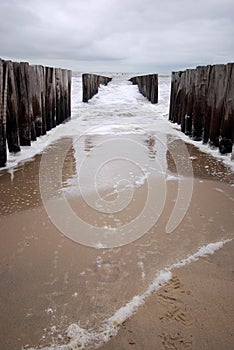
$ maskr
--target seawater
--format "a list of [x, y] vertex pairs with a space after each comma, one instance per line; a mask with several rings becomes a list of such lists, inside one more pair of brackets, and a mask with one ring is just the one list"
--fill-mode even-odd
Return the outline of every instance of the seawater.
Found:
[[145, 133], [159, 132], [162, 134], [172, 134], [183, 139], [186, 142], [191, 143], [202, 150], [220, 159], [233, 168], [233, 163], [229, 156], [220, 156], [217, 150], [211, 149], [200, 142], [194, 142], [182, 133], [178, 132], [180, 125], [168, 123], [170, 90], [170, 76], [159, 76], [159, 104], [153, 105], [144, 98], [138, 91], [137, 86], [133, 86], [128, 80], [133, 74], [118, 73], [120, 74], [105, 73], [106, 75], [112, 77], [112, 81], [106, 86], [101, 86], [98, 95], [94, 96], [88, 103], [82, 103], [82, 83], [81, 74], [74, 73], [72, 79], [72, 120], [65, 124], [57, 127], [50, 131], [45, 135], [40, 137], [29, 147], [21, 146], [22, 151], [17, 154], [8, 154], [8, 161], [6, 167], [8, 169], [12, 168], [20, 162], [30, 159], [36, 154], [40, 153], [50, 144], [63, 137], [76, 137], [84, 133], [86, 134], [113, 135], [141, 133], [143, 129]]

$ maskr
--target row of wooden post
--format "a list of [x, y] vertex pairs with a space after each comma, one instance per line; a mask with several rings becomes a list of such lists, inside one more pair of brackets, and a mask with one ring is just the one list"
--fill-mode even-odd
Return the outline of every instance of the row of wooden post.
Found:
[[83, 102], [88, 102], [88, 100], [92, 98], [94, 95], [98, 93], [99, 86], [102, 84], [102, 85], [106, 85], [113, 79], [105, 76], [94, 74], [84, 73], [86, 74], [82, 74], [82, 78], [83, 98]]
[[45, 67], [38, 65], [30, 65], [26, 62], [17, 62], [7, 61], [0, 59], [0, 167], [5, 166], [7, 161], [7, 151], [6, 147], [8, 146], [9, 152], [20, 152], [20, 146], [30, 146], [31, 142], [57, 125], [71, 117], [71, 81], [72, 71], [59, 68]]
[[189, 135], [195, 140], [201, 140], [205, 143], [209, 142], [211, 146], [219, 147], [221, 153], [227, 153], [232, 151], [232, 146], [234, 138], [234, 63], [225, 64], [218, 65], [200, 66], [195, 69], [190, 69], [172, 73], [169, 120], [181, 124], [181, 129], [185, 134]]
[[147, 74], [149, 75], [145, 75], [133, 77], [129, 79], [134, 85], [138, 85], [139, 90], [141, 94], [147, 98], [152, 104], [158, 103], [158, 75], [156, 74]]
[[[31, 142], [52, 128], [70, 118], [71, 114], [71, 70], [56, 68], [30, 65], [26, 62], [19, 63], [0, 59], [0, 167], [5, 166], [7, 159], [7, 145], [10, 152], [20, 152], [20, 146], [30, 146]], [[203, 66], [178, 72], [172, 72], [169, 120], [181, 124], [181, 130], [196, 140], [202, 140], [220, 148], [221, 153], [231, 152], [234, 138], [234, 62], [226, 65]], [[153, 74], [138, 76], [129, 79], [133, 84], [137, 84], [141, 93], [152, 103], [158, 103], [158, 74]], [[97, 92], [100, 84], [106, 85], [112, 78], [91, 74], [83, 74], [82, 78], [83, 84], [83, 101], [87, 102]]]

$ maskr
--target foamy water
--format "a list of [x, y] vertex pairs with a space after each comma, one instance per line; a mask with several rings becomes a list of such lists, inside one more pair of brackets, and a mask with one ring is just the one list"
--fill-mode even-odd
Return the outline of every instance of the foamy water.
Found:
[[[82, 84], [81, 75], [72, 77], [72, 120], [51, 130], [45, 135], [38, 138], [37, 141], [33, 141], [31, 147], [21, 146], [21, 152], [17, 154], [8, 154], [8, 161], [5, 168], [12, 168], [22, 161], [28, 160], [37, 154], [42, 152], [47, 146], [63, 137], [78, 137], [83, 134], [88, 135], [122, 135], [144, 133], [154, 134], [158, 133], [162, 135], [169, 134], [182, 139], [186, 142], [191, 143], [202, 150], [222, 160], [228, 165], [234, 169], [234, 165], [230, 155], [220, 155], [217, 149], [211, 149], [208, 145], [204, 145], [200, 142], [192, 141], [189, 137], [178, 131], [180, 126], [172, 124], [168, 121], [169, 102], [170, 92], [170, 76], [159, 76], [159, 104], [153, 105], [144, 98], [138, 91], [137, 86], [134, 86], [127, 80], [132, 76], [127, 74], [117, 74], [113, 75], [113, 79], [106, 87], [101, 86], [98, 95], [94, 96], [88, 103], [82, 103]], [[112, 76], [112, 74], [107, 75]]]

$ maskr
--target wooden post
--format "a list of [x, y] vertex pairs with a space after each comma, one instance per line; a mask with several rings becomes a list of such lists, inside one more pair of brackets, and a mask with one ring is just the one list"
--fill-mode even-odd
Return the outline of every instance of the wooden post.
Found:
[[67, 100], [68, 108], [68, 117], [71, 118], [71, 93], [72, 77], [72, 72], [70, 69], [68, 72], [68, 102]]
[[224, 111], [224, 98], [226, 94], [227, 83], [226, 80], [226, 65], [214, 65], [210, 77], [210, 82], [208, 92], [208, 103], [211, 110], [210, 130], [209, 133], [210, 144], [216, 147], [220, 146], [219, 145], [219, 139], [221, 127], [222, 120], [222, 116]]
[[151, 79], [151, 92], [150, 99], [151, 103], [155, 104], [158, 103], [158, 75], [156, 74], [152, 74]]
[[6, 119], [7, 99], [7, 94], [8, 74], [8, 66], [3, 64], [5, 63], [0, 59], [0, 167], [2, 167], [6, 165], [7, 158], [6, 145]]
[[100, 85], [100, 84], [107, 85], [111, 80], [111, 78], [103, 76], [92, 74], [82, 74], [82, 78], [83, 96], [83, 102], [88, 102], [88, 100], [92, 98], [94, 95], [98, 93], [98, 89]]
[[169, 120], [173, 122], [173, 123], [177, 123], [178, 119], [178, 114], [176, 113], [177, 107], [176, 101], [179, 88], [180, 79], [182, 74], [181, 70], [180, 72], [172, 72], [171, 79], [171, 88], [170, 99], [169, 116]]
[[19, 109], [18, 119], [19, 131], [20, 145], [25, 146], [31, 146], [31, 122], [29, 110], [29, 100], [28, 96], [29, 80], [29, 64], [26, 62], [17, 63], [13, 63], [14, 72], [17, 84], [18, 92], [18, 111]]
[[45, 87], [46, 85], [45, 94], [45, 101], [46, 121], [46, 129], [47, 131], [51, 129], [56, 126], [56, 113], [55, 102], [56, 98], [55, 85], [55, 72], [54, 68], [49, 67], [45, 67]]
[[44, 71], [42, 66], [38, 66], [35, 65], [30, 67], [33, 71], [34, 78], [32, 82], [31, 83], [32, 94], [31, 98], [32, 98], [31, 104], [32, 102], [32, 110], [35, 127], [36, 137], [38, 137], [46, 133], [46, 125], [44, 125], [45, 121], [45, 116], [43, 116], [45, 105], [43, 108], [43, 104], [44, 88], [43, 90], [44, 75], [43, 73]]
[[62, 120], [61, 109], [61, 84], [60, 86], [61, 78], [61, 70], [60, 68], [56, 68], [55, 71], [56, 89], [56, 125], [58, 125], [60, 124]]
[[227, 64], [226, 75], [226, 93], [224, 102], [222, 119], [221, 128], [220, 134], [221, 138], [219, 146], [220, 152], [224, 154], [225, 153], [231, 153], [232, 151], [232, 147], [234, 139], [234, 63], [229, 63], [231, 64]]
[[36, 73], [33, 67], [29, 65], [28, 68], [28, 73], [29, 79], [27, 83], [28, 102], [29, 114], [29, 119], [31, 127], [31, 141], [35, 141], [37, 136], [36, 135], [36, 126], [34, 110], [33, 105], [33, 98], [35, 94], [36, 86], [36, 82], [37, 78], [36, 77]]
[[11, 61], [6, 61], [5, 60], [4, 65], [8, 67], [8, 90], [7, 97], [6, 120], [6, 133], [7, 141], [9, 152], [13, 152], [15, 153], [20, 151], [19, 139], [18, 124], [18, 103], [17, 90], [13, 66], [13, 62]]
[[138, 85], [139, 92], [145, 97], [152, 103], [157, 103], [158, 101], [158, 75], [156, 74], [147, 74], [149, 75], [138, 76], [130, 78], [129, 81], [131, 81], [133, 85]]
[[7, 138], [8, 147], [10, 152], [16, 152], [20, 151], [20, 145], [25, 146], [30, 146], [31, 142], [37, 137], [42, 135], [71, 116], [71, 71], [63, 69], [39, 66], [31, 66], [26, 62], [16, 63], [18, 62], [5, 61], [0, 59], [0, 167], [5, 166], [7, 160], [6, 143]]
[[221, 153], [231, 152], [234, 136], [233, 127], [234, 123], [234, 75], [233, 70], [234, 62], [226, 65], [218, 65], [202, 67], [198, 67], [194, 70], [189, 69], [183, 72], [173, 72], [172, 75], [170, 105], [169, 120], [178, 122], [181, 126], [181, 130], [187, 134], [192, 136], [194, 140], [203, 140], [205, 143], [209, 141], [210, 145], [220, 148]]

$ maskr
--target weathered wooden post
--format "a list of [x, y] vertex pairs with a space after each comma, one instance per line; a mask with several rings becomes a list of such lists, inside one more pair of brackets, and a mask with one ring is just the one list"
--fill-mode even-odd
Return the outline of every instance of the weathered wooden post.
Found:
[[192, 113], [193, 117], [192, 124], [192, 136], [193, 140], [197, 141], [204, 140], [204, 132], [203, 132], [205, 125], [205, 120], [206, 116], [205, 112], [207, 108], [207, 103], [206, 101], [207, 97], [208, 85], [208, 81], [207, 76], [209, 76], [209, 68], [208, 66], [207, 69], [203, 69], [207, 67], [200, 67], [199, 65], [195, 71], [194, 81], [193, 104]]
[[29, 113], [29, 117], [31, 128], [31, 141], [35, 141], [37, 136], [36, 135], [36, 127], [34, 111], [33, 106], [33, 96], [35, 95], [36, 83], [36, 73], [33, 67], [29, 65], [28, 68], [28, 70], [29, 80], [27, 84], [28, 102]]
[[72, 72], [70, 69], [68, 72], [68, 102], [67, 100], [68, 106], [68, 113], [70, 119], [71, 117], [71, 93], [72, 77]]
[[31, 120], [29, 110], [29, 100], [28, 96], [29, 78], [29, 64], [26, 62], [17, 63], [15, 61], [13, 64], [15, 77], [16, 79], [18, 90], [18, 119], [19, 131], [20, 145], [25, 146], [31, 146]]
[[60, 68], [56, 68], [55, 71], [56, 90], [56, 125], [58, 125], [62, 122], [61, 107], [61, 70]]
[[138, 85], [139, 92], [145, 97], [152, 103], [157, 103], [158, 101], [158, 75], [156, 74], [147, 74], [149, 75], [145, 75], [133, 77], [129, 79], [134, 85]]
[[16, 152], [20, 151], [20, 145], [25, 146], [30, 146], [32, 140], [36, 140], [37, 137], [42, 135], [71, 116], [71, 71], [63, 69], [39, 66], [32, 66], [26, 62], [16, 63], [18, 62], [5, 61], [0, 59], [0, 167], [5, 166], [7, 158], [6, 145], [6, 138], [8, 146], [10, 152]]
[[64, 122], [68, 117], [67, 104], [66, 106], [67, 96], [67, 86], [68, 82], [67, 75], [67, 70], [63, 69], [62, 70], [62, 122]]
[[234, 62], [226, 65], [218, 65], [202, 67], [198, 67], [194, 70], [189, 69], [183, 72], [173, 72], [172, 77], [170, 103], [169, 120], [181, 124], [181, 130], [187, 134], [192, 136], [193, 139], [198, 141], [203, 139], [204, 143], [210, 142], [210, 146], [219, 147], [221, 153], [231, 152], [234, 136], [234, 71]]
[[229, 63], [226, 67], [226, 93], [223, 108], [223, 116], [221, 126], [220, 136], [221, 138], [220, 142], [219, 147], [221, 153], [231, 153], [232, 151], [232, 146], [234, 139], [234, 63]]
[[55, 101], [56, 97], [55, 88], [55, 72], [54, 68], [50, 67], [45, 67], [45, 87], [46, 85], [45, 94], [45, 101], [46, 121], [46, 130], [48, 131], [52, 129], [52, 128], [56, 126], [56, 116]]
[[178, 116], [176, 112], [177, 106], [176, 101], [179, 88], [180, 80], [182, 74], [181, 70], [180, 72], [172, 72], [171, 79], [171, 88], [170, 97], [169, 116], [169, 120], [173, 122], [174, 123], [176, 123], [178, 119]]
[[158, 75], [156, 74], [152, 74], [151, 77], [151, 92], [150, 99], [151, 103], [155, 104], [158, 103]]
[[71, 71], [67, 70], [64, 70], [64, 83], [65, 91], [64, 95], [65, 97], [64, 103], [65, 107], [65, 120], [66, 120], [70, 119], [71, 115], [70, 105], [71, 101]]
[[44, 83], [44, 70], [42, 66], [38, 66], [34, 65], [35, 66], [31, 66], [31, 70], [35, 73], [32, 73], [34, 77], [31, 83], [31, 96], [32, 100], [31, 102], [32, 106], [33, 120], [34, 118], [36, 137], [43, 135], [46, 131], [45, 118], [44, 114], [45, 106], [43, 108], [44, 91], [43, 87]]
[[71, 70], [67, 70], [67, 99], [66, 103], [67, 107], [67, 116], [70, 120], [71, 116], [71, 92], [72, 76], [72, 72]]
[[13, 62], [11, 61], [6, 61], [5, 60], [4, 65], [8, 67], [8, 82], [7, 97], [6, 120], [6, 133], [7, 141], [9, 152], [13, 152], [15, 153], [20, 151], [19, 139], [18, 124], [18, 103], [17, 90], [14, 72], [13, 66]]
[[226, 65], [213, 65], [210, 77], [210, 82], [208, 92], [208, 103], [211, 109], [210, 131], [209, 134], [210, 144], [216, 147], [220, 146], [219, 145], [219, 139], [221, 127], [222, 117], [224, 106], [224, 98], [226, 94], [226, 89], [227, 85], [226, 80]]
[[83, 102], [88, 102], [88, 100], [92, 98], [94, 95], [98, 93], [98, 89], [100, 85], [100, 84], [107, 85], [112, 79], [108, 77], [98, 75], [94, 74], [90, 74], [84, 73], [86, 74], [82, 74], [82, 78], [83, 96]]
[[5, 63], [0, 58], [0, 167], [2, 167], [6, 165], [7, 158], [6, 145], [6, 119], [7, 99], [7, 95], [8, 75], [8, 66], [3, 64]]

